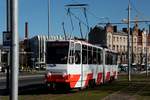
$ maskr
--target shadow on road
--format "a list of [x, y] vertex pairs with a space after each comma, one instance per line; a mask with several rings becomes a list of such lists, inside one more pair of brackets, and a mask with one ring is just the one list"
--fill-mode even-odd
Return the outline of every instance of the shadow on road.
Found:
[[[145, 96], [150, 96], [150, 77], [141, 76], [142, 75], [138, 76], [132, 76], [132, 80], [130, 83], [127, 79], [127, 76], [119, 76], [118, 80], [111, 83], [104, 84], [95, 88], [90, 89], [86, 89], [81, 92], [88, 91], [95, 91], [99, 93], [105, 92], [106, 93], [112, 94], [113, 93], [122, 94], [126, 94], [132, 96], [137, 95], [142, 97]], [[19, 88], [19, 95], [34, 95], [51, 94], [55, 95], [60, 94], [68, 94], [75, 93], [78, 91], [76, 90], [70, 90], [72, 91], [62, 89], [56, 90], [52, 90], [48, 89], [46, 85], [42, 83], [38, 84], [29, 85], [20, 87]], [[10, 94], [4, 89], [0, 89], [0, 95], [6, 96]]]
[[6, 89], [0, 89], [0, 96], [3, 95], [3, 96], [8, 95], [8, 93]]
[[64, 89], [52, 90], [48, 89], [48, 87], [44, 84], [34, 84], [36, 85], [31, 85], [19, 88], [19, 94], [22, 95], [30, 95], [45, 94], [62, 94], [73, 93], [76, 91], [71, 91]]
[[[48, 89], [46, 85], [44, 84], [35, 84], [31, 85], [19, 87], [19, 95], [32, 95], [47, 94], [63, 94], [74, 93], [78, 91], [72, 91], [64, 89], [52, 90]], [[0, 96], [5, 96], [9, 95], [8, 91], [5, 89], [0, 89]]]

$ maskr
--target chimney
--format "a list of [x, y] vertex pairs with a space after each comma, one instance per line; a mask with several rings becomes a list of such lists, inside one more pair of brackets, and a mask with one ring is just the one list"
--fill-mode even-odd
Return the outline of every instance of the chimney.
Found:
[[25, 22], [25, 39], [28, 39], [28, 22]]
[[122, 28], [122, 31], [126, 33], [128, 32], [128, 29], [126, 28]]
[[116, 25], [114, 26], [113, 27], [114, 32], [117, 32], [117, 26]]

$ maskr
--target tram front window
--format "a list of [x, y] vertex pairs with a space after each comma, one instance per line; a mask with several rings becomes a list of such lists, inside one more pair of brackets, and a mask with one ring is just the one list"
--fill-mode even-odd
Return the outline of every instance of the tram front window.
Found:
[[46, 52], [46, 63], [49, 64], [67, 64], [68, 55], [69, 43], [67, 42], [48, 42], [46, 45], [46, 49], [47, 47]]

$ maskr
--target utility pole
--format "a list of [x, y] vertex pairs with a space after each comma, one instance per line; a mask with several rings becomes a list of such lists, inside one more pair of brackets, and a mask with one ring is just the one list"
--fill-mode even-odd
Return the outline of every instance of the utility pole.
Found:
[[11, 89], [10, 100], [18, 100], [18, 74], [19, 58], [19, 49], [18, 34], [18, 0], [11, 0], [10, 6], [11, 8], [11, 30], [12, 32], [11, 39], [12, 37], [11, 42], [11, 55], [12, 53], [11, 58]]
[[147, 57], [148, 59], [147, 54], [147, 41], [148, 43], [147, 38], [147, 36], [148, 34], [146, 30], [146, 60], [145, 58], [146, 62], [145, 60], [146, 65], [145, 63], [146, 67], [146, 76], [148, 76], [148, 69], [147, 60], [148, 62]]
[[148, 47], [147, 49], [148, 44], [147, 46], [148, 40], [148, 39], [150, 32], [150, 24], [149, 26], [149, 30], [147, 34], [146, 32], [146, 75], [148, 78], [148, 60], [147, 51]]
[[131, 39], [130, 41], [130, 9], [131, 11], [130, 6], [130, 0], [129, 0], [128, 9], [128, 81], [131, 81], [131, 56], [130, 43]]
[[48, 0], [48, 36], [49, 38], [50, 30], [50, 0]]
[[[7, 30], [6, 28], [7, 32], [7, 33], [4, 34], [9, 34], [10, 37], [11, 33], [11, 25], [10, 18], [11, 14], [10, 11], [11, 9], [10, 4], [10, 0], [7, 0], [6, 3], [6, 13], [7, 19], [6, 20], [7, 26], [6, 24]], [[7, 51], [7, 63], [6, 72], [7, 70], [6, 75], [6, 87], [8, 94], [9, 92], [9, 88], [10, 90], [9, 86], [10, 87], [9, 85], [10, 81], [10, 72], [9, 74], [10, 70], [10, 46], [9, 44], [9, 49]], [[10, 39], [10, 41], [11, 41], [11, 40]]]

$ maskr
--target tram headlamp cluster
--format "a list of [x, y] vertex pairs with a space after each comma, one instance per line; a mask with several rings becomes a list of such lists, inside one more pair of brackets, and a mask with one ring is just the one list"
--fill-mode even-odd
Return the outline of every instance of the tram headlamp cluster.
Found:
[[49, 77], [53, 74], [50, 72], [49, 72], [44, 76]]
[[63, 74], [63, 77], [66, 77], [67, 73], [65, 71]]

